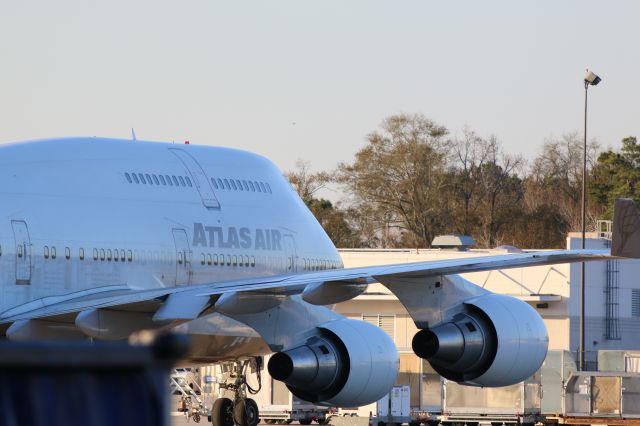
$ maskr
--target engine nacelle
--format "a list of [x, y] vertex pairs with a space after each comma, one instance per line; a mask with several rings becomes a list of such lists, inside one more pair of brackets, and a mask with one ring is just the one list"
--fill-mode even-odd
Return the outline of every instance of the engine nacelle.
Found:
[[420, 357], [429, 361], [438, 374], [448, 379], [469, 385], [495, 387], [511, 385], [522, 381], [534, 374], [541, 366], [546, 356], [548, 344], [548, 334], [542, 319], [533, 308], [526, 303], [512, 297], [495, 294], [488, 294], [465, 301], [463, 311], [455, 315], [452, 320], [418, 332], [414, 337], [412, 344], [414, 352]]
[[393, 341], [386, 333], [376, 326], [360, 320], [341, 319], [320, 325], [306, 341], [299, 345], [275, 354], [269, 359], [268, 370], [273, 378], [284, 382], [292, 393], [301, 399], [318, 404], [330, 406], [362, 406], [376, 401], [389, 392], [396, 380], [399, 368], [399, 357]]

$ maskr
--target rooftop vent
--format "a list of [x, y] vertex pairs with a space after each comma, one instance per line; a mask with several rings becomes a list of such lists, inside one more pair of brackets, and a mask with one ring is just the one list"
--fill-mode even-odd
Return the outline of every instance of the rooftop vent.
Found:
[[465, 251], [471, 246], [475, 245], [475, 240], [471, 236], [463, 235], [449, 234], [451, 235], [443, 235], [437, 236], [432, 240], [431, 246], [435, 248], [450, 249], [461, 251]]

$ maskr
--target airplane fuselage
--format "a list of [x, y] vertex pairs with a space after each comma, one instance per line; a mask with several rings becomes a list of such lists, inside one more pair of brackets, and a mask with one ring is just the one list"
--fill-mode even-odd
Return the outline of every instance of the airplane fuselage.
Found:
[[15, 312], [20, 306], [90, 292], [124, 289], [150, 289], [234, 280], [248, 277], [337, 268], [342, 267], [340, 257], [327, 235], [278, 169], [268, 160], [258, 155], [226, 148], [92, 138], [72, 138], [3, 145], [0, 149], [0, 313]]

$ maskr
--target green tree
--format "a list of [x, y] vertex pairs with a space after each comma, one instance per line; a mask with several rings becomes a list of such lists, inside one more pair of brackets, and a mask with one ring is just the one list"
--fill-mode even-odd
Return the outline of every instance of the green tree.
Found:
[[613, 212], [613, 206], [616, 198], [632, 198], [636, 204], [640, 206], [640, 146], [635, 136], [623, 138], [620, 153], [609, 150], [600, 154], [597, 163], [593, 169], [591, 178], [588, 182], [589, 192], [593, 203], [602, 207], [603, 217], [611, 219]]

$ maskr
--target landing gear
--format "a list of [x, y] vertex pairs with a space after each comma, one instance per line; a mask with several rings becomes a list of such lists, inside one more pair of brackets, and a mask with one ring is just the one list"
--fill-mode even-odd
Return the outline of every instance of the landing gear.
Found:
[[[212, 426], [257, 426], [259, 422], [259, 410], [256, 402], [252, 399], [247, 397], [247, 393], [253, 395], [260, 391], [261, 385], [261, 379], [262, 357], [258, 357], [247, 360], [230, 362], [223, 365], [224, 374], [223, 375], [224, 379], [219, 382], [220, 394], [226, 396], [217, 399], [214, 403], [211, 412]], [[246, 382], [246, 371], [250, 365], [257, 374], [258, 388], [254, 389]]]
[[211, 420], [213, 426], [234, 426], [233, 409], [233, 402], [228, 398], [218, 398], [214, 403], [211, 412]]
[[258, 407], [256, 403], [253, 399], [249, 398], [240, 398], [235, 404], [233, 412], [233, 418], [237, 426], [257, 426], [259, 419], [259, 412]]

